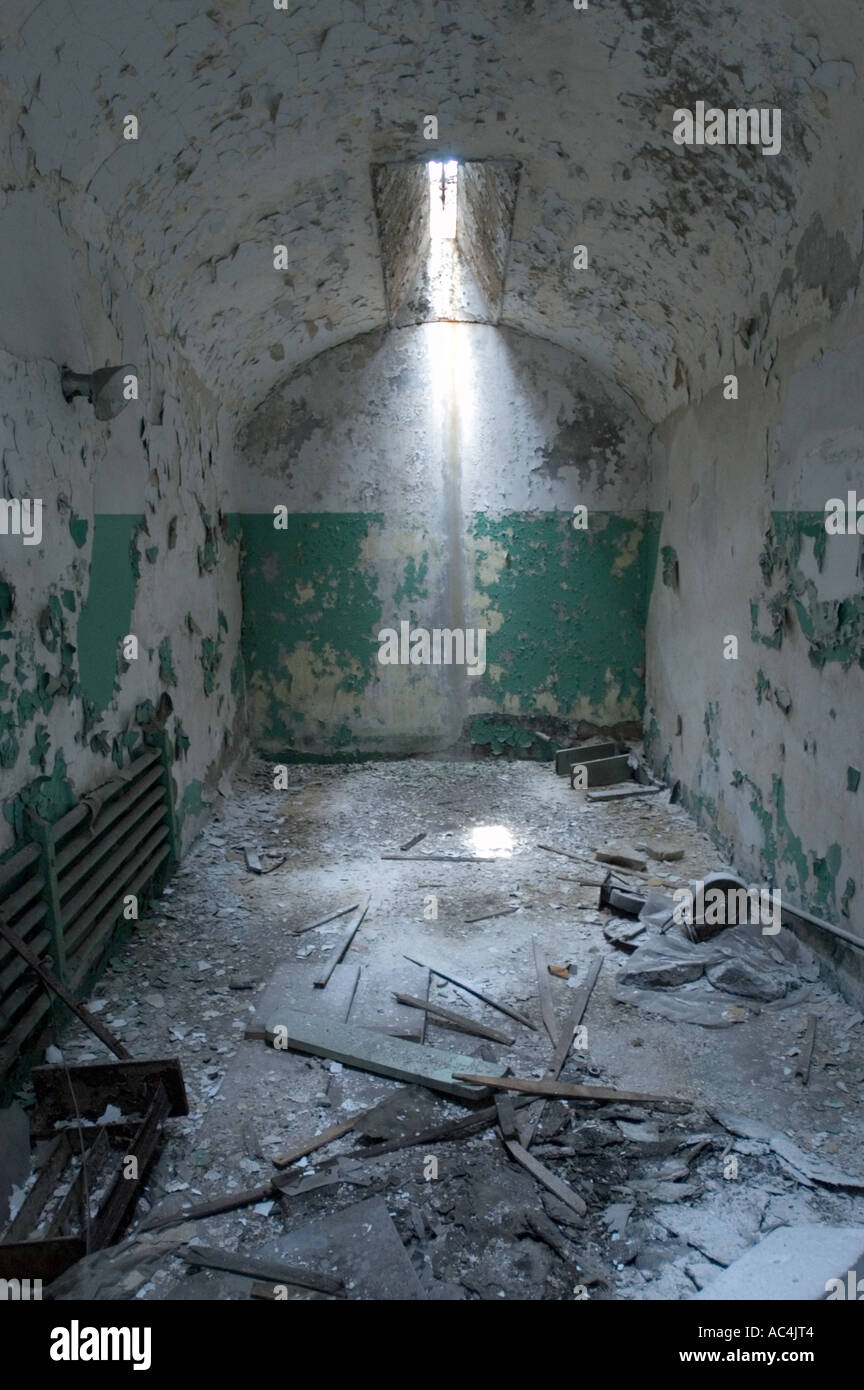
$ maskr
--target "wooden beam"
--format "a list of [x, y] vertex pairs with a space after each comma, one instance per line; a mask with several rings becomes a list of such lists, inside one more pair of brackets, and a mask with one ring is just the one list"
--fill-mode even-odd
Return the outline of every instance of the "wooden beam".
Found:
[[345, 907], [341, 908], [299, 928], [294, 929], [292, 934], [299, 935], [328, 923], [356, 910], [362, 900], [358, 900]]
[[96, 1250], [112, 1242], [122, 1228], [137, 1200], [151, 1159], [159, 1144], [163, 1125], [171, 1110], [170, 1102], [163, 1085], [159, 1082], [127, 1154], [136, 1160], [137, 1177], [128, 1179], [122, 1164], [91, 1228], [90, 1248]]
[[479, 856], [475, 855], [467, 856], [426, 853], [412, 854], [399, 852], [397, 853], [382, 853], [380, 857], [384, 860], [397, 861], [405, 861], [473, 863], [501, 862], [501, 856], [497, 855]]
[[131, 1057], [128, 1049], [77, 1000], [57, 977], [12, 929], [0, 911], [0, 936], [23, 958], [52, 994], [56, 995], [79, 1019], [118, 1058], [127, 1059]]
[[347, 1121], [330, 1127], [311, 1139], [307, 1140], [282, 1154], [272, 1159], [273, 1164], [280, 1168], [286, 1167], [296, 1162], [301, 1158], [320, 1149], [353, 1130], [361, 1117], [368, 1112], [364, 1111], [356, 1114]]
[[559, 1038], [559, 1026], [553, 1003], [551, 984], [551, 978], [548, 973], [546, 960], [536, 936], [533, 936], [532, 943], [540, 1006], [544, 1025], [550, 1040], [554, 1046]]
[[399, 1003], [422, 1010], [464, 1032], [506, 1045], [513, 1045], [515, 1039], [468, 1016], [412, 995], [394, 992], [394, 996]]
[[454, 1078], [474, 1085], [518, 1092], [529, 1095], [638, 1105], [679, 1106], [690, 1108], [690, 1103], [682, 1098], [627, 1091], [609, 1087], [586, 1086], [542, 1079], [517, 1078], [469, 1073], [454, 1073]]
[[98, 1119], [109, 1102], [119, 1107], [125, 1114], [144, 1113], [158, 1084], [162, 1083], [169, 1098], [171, 1116], [185, 1116], [189, 1111], [181, 1065], [177, 1058], [160, 1059], [136, 1059], [90, 1064], [53, 1064], [35, 1068], [30, 1076], [37, 1102], [31, 1121], [31, 1132], [41, 1137], [46, 1133], [53, 1133], [56, 1121], [68, 1119], [71, 1105], [70, 1084], [73, 1091], [78, 1112], [83, 1118]]
[[814, 1046], [817, 1023], [817, 1015], [808, 1015], [807, 1027], [800, 1057], [795, 1072], [796, 1077], [800, 1077], [804, 1086], [808, 1084]]
[[[559, 1037], [553, 1057], [544, 1079], [557, 1081], [570, 1052], [575, 1032], [581, 1021], [602, 966], [602, 957], [598, 956], [590, 967], [585, 980], [582, 985], [577, 988], [570, 1013]], [[546, 1101], [541, 1099], [531, 1105], [523, 1133], [523, 1143], [526, 1148], [530, 1148], [545, 1107]]]
[[351, 921], [342, 940], [330, 956], [327, 964], [322, 972], [313, 982], [315, 988], [325, 988], [335, 969], [350, 946], [368, 909], [371, 899], [371, 895], [367, 894], [356, 907], [354, 917]]
[[578, 862], [586, 862], [590, 857], [584, 853], [576, 853], [545, 844], [538, 844], [537, 848], [542, 850], [560, 855], [569, 858]]
[[429, 966], [406, 955], [406, 959], [431, 971], [431, 973], [445, 980], [500, 1012], [505, 1014], [524, 1026], [536, 1031], [536, 1025], [529, 1019], [514, 1009], [492, 998], [474, 987], [447, 974], [435, 967]]
[[580, 1215], [587, 1213], [587, 1206], [582, 1197], [530, 1155], [524, 1147], [516, 1141], [505, 1138], [503, 1141], [510, 1155], [538, 1181], [560, 1200]]
[[288, 1265], [276, 1259], [251, 1257], [214, 1248], [195, 1245], [179, 1249], [176, 1253], [188, 1263], [198, 1267], [216, 1269], [270, 1283], [293, 1285], [333, 1294], [342, 1290], [344, 1286], [342, 1279], [328, 1273], [309, 1270], [300, 1265]]

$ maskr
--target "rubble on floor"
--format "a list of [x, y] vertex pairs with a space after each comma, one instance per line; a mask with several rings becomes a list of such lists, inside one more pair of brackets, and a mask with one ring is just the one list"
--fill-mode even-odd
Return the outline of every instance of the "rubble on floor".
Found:
[[[88, 1006], [135, 1055], [181, 1059], [190, 1113], [168, 1121], [166, 1142], [126, 1239], [82, 1259], [56, 1282], [55, 1297], [195, 1298], [680, 1299], [694, 1296], [780, 1228], [864, 1226], [861, 1082], [864, 1077], [864, 1019], [820, 981], [817, 960], [785, 929], [770, 938], [732, 927], [699, 944], [662, 922], [658, 902], [641, 922], [602, 898], [606, 875], [594, 855], [622, 845], [635, 851], [616, 893], [661, 898], [723, 866], [715, 850], [666, 794], [596, 805], [539, 764], [411, 762], [291, 768], [291, 791], [275, 794], [264, 763], [241, 772], [165, 894], [95, 990]], [[102, 1061], [100, 1045], [77, 1022], [62, 1040], [64, 1061]], [[796, 1072], [813, 1016], [819, 1016], [806, 1087]], [[378, 1075], [386, 1056], [412, 1059], [411, 1074]], [[422, 1067], [456, 1055], [448, 1077]], [[465, 1020], [508, 1041], [465, 1032]]]

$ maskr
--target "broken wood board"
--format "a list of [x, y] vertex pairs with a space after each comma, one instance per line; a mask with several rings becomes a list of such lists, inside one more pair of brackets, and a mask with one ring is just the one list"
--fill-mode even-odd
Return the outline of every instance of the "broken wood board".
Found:
[[[322, 1163], [323, 1171], [277, 1173], [268, 1181], [251, 1188], [243, 1189], [190, 1206], [173, 1206], [168, 1198], [141, 1223], [139, 1231], [154, 1232], [190, 1221], [195, 1221], [236, 1210], [271, 1199], [285, 1199], [300, 1195], [320, 1187], [344, 1183], [348, 1185], [367, 1185], [368, 1179], [359, 1164], [342, 1163], [342, 1155]], [[171, 1204], [171, 1210], [163, 1210]]]
[[324, 916], [293, 930], [293, 935], [299, 935], [329, 923], [356, 910], [362, 900], [358, 898], [347, 906], [338, 909]]
[[795, 1075], [801, 1079], [804, 1085], [808, 1084], [816, 1033], [817, 1017], [812, 1014], [808, 1016], [806, 1033], [798, 1063], [795, 1070]]
[[340, 1292], [344, 1286], [344, 1281], [338, 1276], [309, 1268], [304, 1265], [289, 1265], [276, 1258], [269, 1257], [257, 1258], [209, 1247], [191, 1245], [180, 1249], [176, 1252], [185, 1262], [194, 1266], [222, 1270], [258, 1280], [296, 1285], [332, 1294]]
[[36, 1107], [31, 1118], [31, 1136], [42, 1137], [54, 1134], [56, 1122], [66, 1120], [75, 1112], [85, 1119], [97, 1120], [110, 1102], [127, 1115], [144, 1113], [158, 1084], [163, 1085], [170, 1104], [169, 1116], [184, 1116], [188, 1114], [188, 1104], [181, 1065], [177, 1058], [161, 1059], [126, 1059], [107, 1063], [53, 1064], [34, 1068], [30, 1078], [36, 1097]]
[[244, 1037], [250, 1040], [269, 1041], [283, 1013], [294, 1011], [323, 1014], [347, 1021], [357, 989], [361, 966], [344, 962], [335, 968], [326, 989], [322, 991], [314, 989], [314, 979], [320, 968], [307, 964], [299, 965], [291, 960], [278, 965], [259, 999], [255, 1012], [244, 1032]]
[[514, 914], [523, 908], [530, 908], [533, 904], [528, 902], [508, 906], [463, 919], [466, 924], [470, 924], [482, 921], [491, 920], [506, 915]]
[[533, 936], [532, 944], [541, 1014], [549, 1038], [554, 1046], [557, 1042], [560, 1030], [553, 1002], [551, 978], [547, 969], [547, 963], [537, 937]]
[[8, 924], [0, 911], [0, 935], [39, 977], [48, 990], [62, 1001], [78, 1018], [118, 1059], [129, 1059], [131, 1055], [123, 1043], [84, 1006], [74, 996], [40, 957], [18, 935]]
[[[590, 965], [585, 979], [581, 985], [577, 987], [569, 1015], [557, 1041], [554, 1054], [544, 1079], [556, 1082], [570, 1053], [575, 1032], [582, 1020], [602, 966], [602, 957], [598, 956]], [[530, 1146], [540, 1122], [546, 1104], [545, 1099], [541, 1099], [531, 1105], [524, 1127], [523, 1143], [526, 1149]]]
[[587, 1206], [582, 1197], [530, 1155], [524, 1147], [516, 1141], [504, 1138], [503, 1143], [513, 1158], [555, 1196], [578, 1214], [583, 1216], [587, 1211]]
[[304, 1141], [272, 1160], [276, 1167], [286, 1167], [353, 1131], [374, 1138], [404, 1137], [400, 1130], [407, 1125], [412, 1136], [422, 1132], [422, 1126], [415, 1118], [417, 1107], [423, 1110], [425, 1102], [431, 1099], [425, 1089], [418, 1087], [405, 1087], [394, 1094], [390, 1094], [365, 1110], [358, 1111], [345, 1121], [332, 1126], [312, 1138]]
[[515, 1039], [468, 1016], [409, 994], [396, 993], [395, 997], [401, 1003], [413, 1009], [419, 1009], [428, 1012], [434, 1019], [438, 1019], [460, 1031], [506, 1045], [513, 1045]]
[[616, 801], [656, 794], [665, 789], [661, 786], [647, 786], [635, 782], [631, 783], [624, 783], [617, 787], [587, 791], [587, 801], [592, 802], [603, 802]]
[[406, 852], [422, 841], [426, 836], [426, 832], [419, 832], [399, 847], [401, 852]]
[[[426, 1086], [471, 1101], [484, 1095], [488, 1084], [467, 1083], [456, 1073], [464, 1073], [478, 1059], [459, 1055], [434, 1047], [406, 1042], [324, 1016], [286, 1011], [274, 1044], [277, 1050], [299, 1051], [331, 1059], [360, 1070]], [[494, 1084], [507, 1069], [503, 1064], [494, 1064]]]
[[348, 1120], [332, 1126], [312, 1138], [303, 1142], [280, 1155], [273, 1158], [273, 1162], [276, 1167], [287, 1167], [304, 1157], [328, 1145], [337, 1139], [352, 1131], [364, 1112], [359, 1112]]
[[326, 987], [336, 967], [340, 962], [352, 943], [369, 907], [371, 895], [367, 894], [357, 907], [341, 940], [330, 953], [326, 964], [314, 981], [315, 988], [322, 989]]
[[496, 855], [478, 856], [474, 855], [466, 856], [425, 853], [414, 854], [398, 852], [399, 853], [382, 853], [381, 859], [393, 861], [405, 861], [471, 863], [483, 863], [500, 862], [502, 856]]
[[[470, 1137], [494, 1125], [499, 1119], [497, 1099], [495, 1104], [476, 1111], [458, 1120], [432, 1127], [416, 1135], [387, 1141], [370, 1147], [360, 1147], [350, 1150], [345, 1158], [373, 1158], [409, 1147], [452, 1141]], [[515, 1109], [528, 1106], [531, 1102], [524, 1097], [514, 1101]]]
[[[424, 968], [428, 969], [435, 975], [485, 1003], [491, 1007], [505, 1014], [524, 1026], [536, 1031], [536, 1025], [524, 1015], [507, 1005], [503, 1004], [489, 996], [475, 987], [448, 974], [436, 967], [426, 965]], [[417, 965], [425, 964], [406, 955], [406, 959]]]
[[578, 862], [586, 862], [590, 857], [584, 853], [577, 853], [549, 845], [545, 844], [538, 844], [537, 848], [542, 850], [560, 855], [569, 858]]
[[492, 1074], [454, 1073], [454, 1078], [477, 1086], [514, 1091], [528, 1095], [639, 1105], [680, 1106], [690, 1109], [692, 1104], [682, 1098], [627, 1091], [608, 1087], [598, 1087], [541, 1079], [515, 1078]]

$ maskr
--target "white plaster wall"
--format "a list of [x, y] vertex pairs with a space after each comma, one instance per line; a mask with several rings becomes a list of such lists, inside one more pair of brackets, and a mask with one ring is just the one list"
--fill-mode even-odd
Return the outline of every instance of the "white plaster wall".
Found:
[[[66, 193], [59, 203], [53, 182], [32, 175], [36, 187], [5, 190], [0, 209], [0, 455], [2, 496], [43, 499], [43, 534], [40, 546], [24, 546], [20, 537], [0, 534], [0, 574], [15, 587], [15, 607], [0, 652], [7, 660], [0, 677], [9, 686], [0, 708], [13, 711], [21, 687], [32, 691], [34, 662], [57, 675], [61, 658], [41, 645], [37, 625], [50, 595], [73, 589], [77, 612], [65, 614], [69, 640], [75, 645], [78, 619], [88, 592], [96, 515], [143, 513], [149, 533], [139, 537], [140, 575], [129, 630], [139, 638], [141, 658], [129, 665], [108, 708], [85, 735], [81, 695], [57, 693], [49, 711], [37, 710], [16, 731], [21, 746], [14, 766], [0, 768], [0, 802], [5, 802], [34, 779], [51, 772], [58, 749], [64, 752], [70, 782], [78, 795], [112, 775], [114, 762], [89, 747], [90, 738], [103, 732], [108, 743], [129, 727], [137, 702], [160, 697], [157, 645], [167, 635], [171, 640], [178, 685], [168, 688], [176, 710], [166, 726], [172, 738], [180, 720], [192, 745], [174, 768], [180, 799], [191, 782], [210, 783], [239, 749], [225, 745], [224, 728], [232, 732], [239, 707], [228, 682], [242, 627], [236, 548], [221, 540], [218, 567], [206, 577], [199, 574], [197, 555], [204, 540], [201, 506], [217, 521], [232, 432], [217, 402], [147, 317], [115, 258], [105, 220], [87, 198]], [[107, 363], [132, 362], [139, 368], [140, 397], [112, 422], [99, 422], [83, 398], [67, 404], [60, 388], [62, 366], [86, 372]], [[201, 635], [216, 633], [220, 607], [230, 623], [215, 692], [205, 697], [200, 662]], [[51, 746], [42, 761], [29, 757], [38, 725], [48, 725]], [[72, 540], [71, 513], [88, 524], [82, 548]], [[12, 842], [12, 828], [0, 818], [0, 852]], [[170, 518], [176, 517], [176, 547], [167, 548]], [[148, 563], [143, 550], [159, 545], [157, 564]], [[186, 613], [191, 612], [199, 634], [188, 631]]]
[[[667, 458], [654, 477], [654, 496], [667, 498], [660, 544], [674, 546], [680, 565], [680, 591], [664, 586], [658, 569], [650, 611], [647, 638], [647, 726], [655, 716], [659, 729], [654, 761], [695, 795], [716, 804], [716, 829], [744, 874], [759, 875], [765, 832], [752, 806], [753, 787], [732, 785], [736, 769], [755, 782], [769, 804], [773, 774], [783, 779], [787, 820], [811, 865], [838, 844], [843, 853], [834, 899], [812, 910], [864, 935], [864, 791], [847, 791], [847, 766], [864, 770], [864, 736], [861, 731], [864, 673], [857, 662], [845, 671], [838, 661], [815, 667], [796, 616], [786, 623], [781, 647], [776, 650], [751, 640], [750, 602], [765, 589], [759, 559], [772, 511], [823, 511], [827, 499], [855, 488], [864, 496], [864, 401], [860, 389], [864, 360], [861, 313], [847, 314], [822, 335], [804, 334], [782, 346], [771, 369], [741, 373], [739, 401], [725, 401], [719, 389], [696, 406], [676, 413], [661, 430]], [[815, 581], [821, 600], [863, 595], [862, 537], [828, 537], [823, 570], [817, 569], [812, 542], [805, 539], [800, 568]], [[778, 862], [777, 881], [792, 901], [807, 903], [809, 893], [800, 891], [793, 854], [784, 853]], [[739, 640], [739, 660], [723, 659], [723, 637], [735, 634]], [[857, 892], [843, 915], [842, 892], [848, 878], [856, 880]], [[760, 669], [773, 690], [758, 702], [756, 680]], [[779, 707], [773, 693], [778, 687], [792, 697], [788, 714]], [[716, 764], [707, 747], [706, 711], [717, 755]]]
[[579, 501], [593, 509], [640, 512], [647, 504], [652, 441], [649, 426], [626, 395], [613, 384], [602, 381], [564, 349], [516, 331], [479, 324], [435, 323], [373, 334], [327, 352], [297, 372], [258, 407], [242, 430], [231, 485], [231, 511], [265, 512], [282, 502], [293, 512], [385, 510], [391, 515], [422, 520], [443, 490], [443, 458], [452, 444], [458, 453], [462, 510], [498, 516], [508, 511], [570, 509]]

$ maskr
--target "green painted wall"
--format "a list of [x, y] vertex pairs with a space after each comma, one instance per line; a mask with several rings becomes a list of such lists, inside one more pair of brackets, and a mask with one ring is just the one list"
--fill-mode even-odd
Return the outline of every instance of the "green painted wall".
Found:
[[569, 515], [555, 512], [542, 514], [512, 513], [493, 521], [478, 513], [471, 528], [475, 583], [485, 599], [483, 617], [489, 630], [486, 673], [472, 682], [473, 694], [512, 714], [544, 713], [606, 724], [641, 718], [644, 702], [644, 631], [648, 597], [656, 566], [660, 515], [634, 516], [592, 512], [588, 530], [574, 530]]
[[[441, 691], [441, 670], [404, 668], [400, 697], [390, 705], [397, 669], [378, 666], [377, 630], [405, 619], [427, 627], [447, 626], [449, 562], [438, 537], [423, 528], [395, 529], [376, 513], [290, 515], [286, 529], [275, 529], [271, 514], [241, 514], [231, 519], [245, 541], [243, 647], [255, 742], [284, 756], [340, 756], [405, 751], [414, 742], [445, 733], [447, 702]], [[487, 672], [468, 680], [467, 714], [549, 715], [608, 724], [641, 717], [644, 701], [644, 630], [648, 598], [657, 562], [660, 514], [591, 513], [588, 531], [575, 531], [568, 512], [513, 513], [492, 521], [478, 512], [470, 520], [466, 537], [465, 626], [487, 626]]]
[[[703, 711], [704, 744], [695, 775], [679, 785], [679, 799], [732, 863], [742, 853], [742, 825], [747, 824], [749, 837], [743, 851], [759, 881], [775, 883], [793, 902], [848, 928], [851, 904], [861, 880], [860, 843], [851, 856], [840, 843], [818, 844], [821, 823], [799, 805], [799, 798], [788, 790], [792, 757], [812, 767], [812, 782], [844, 808], [848, 826], [861, 816], [857, 804], [864, 750], [859, 726], [850, 742], [837, 724], [837, 712], [828, 697], [814, 727], [819, 733], [802, 739], [794, 722], [799, 695], [792, 673], [804, 654], [813, 668], [839, 667], [839, 675], [864, 666], [864, 597], [859, 590], [825, 599], [819, 590], [831, 538], [825, 530], [825, 511], [774, 511], [761, 546], [758, 571], [749, 603], [751, 649], [757, 662], [752, 679], [753, 703], [775, 722], [776, 736], [780, 741], [775, 763], [780, 772], [749, 767], [741, 732], [746, 722], [735, 699], [709, 701]], [[670, 740], [664, 742], [657, 719], [650, 713], [645, 728], [645, 751], [657, 770], [668, 779], [674, 760]], [[780, 671], [771, 680], [763, 667], [773, 661]], [[818, 757], [822, 743], [828, 756]], [[742, 644], [742, 663], [749, 657]]]
[[89, 586], [82, 607], [77, 630], [79, 676], [82, 693], [100, 713], [111, 701], [116, 675], [120, 640], [129, 633], [138, 576], [138, 560], [135, 544], [138, 529], [143, 519], [141, 515], [99, 515], [95, 519]]

